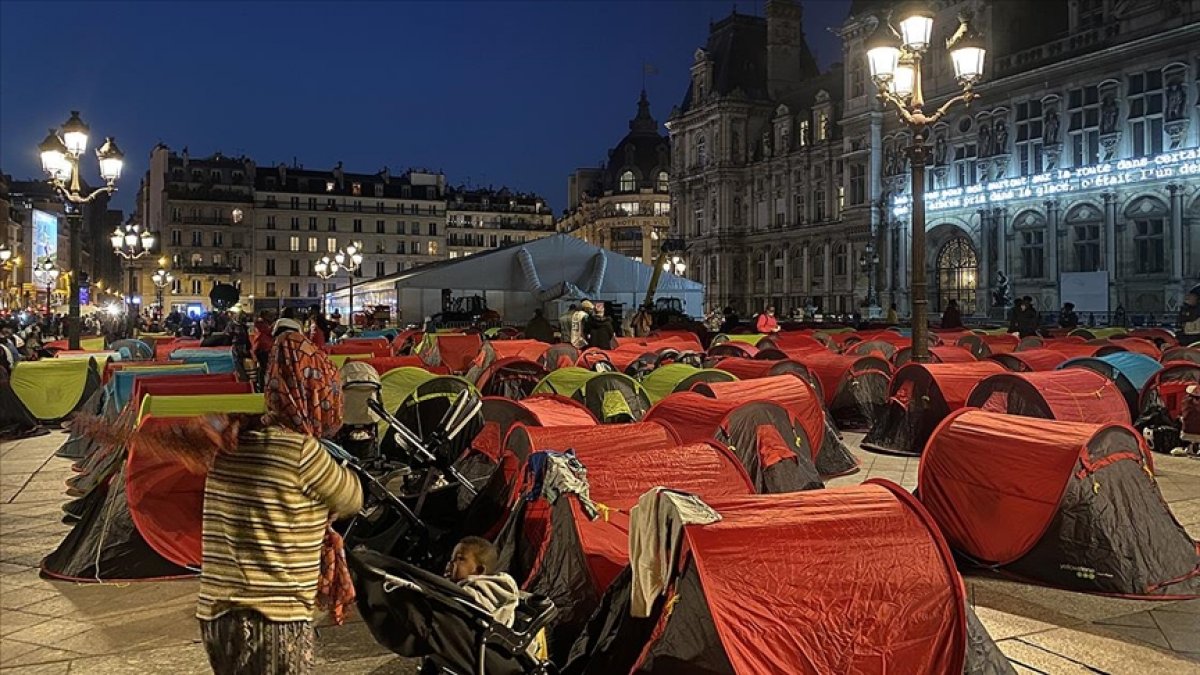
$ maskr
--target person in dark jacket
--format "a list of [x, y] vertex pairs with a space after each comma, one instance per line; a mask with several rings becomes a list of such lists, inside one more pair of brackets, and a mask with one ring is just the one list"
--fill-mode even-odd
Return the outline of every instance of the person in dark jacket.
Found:
[[960, 309], [956, 300], [950, 299], [942, 315], [941, 328], [948, 329], [962, 328], [963, 326]]
[[606, 315], [604, 303], [596, 302], [592, 314], [584, 322], [584, 332], [588, 346], [603, 349], [610, 349], [614, 346], [615, 330], [611, 317]]
[[534, 315], [524, 329], [524, 334], [527, 339], [538, 340], [547, 343], [554, 342], [555, 332], [553, 325], [544, 317], [542, 309], [539, 308], [534, 310]]
[[1078, 315], [1075, 311], [1075, 304], [1068, 302], [1063, 305], [1058, 322], [1060, 327], [1067, 330], [1073, 330], [1078, 327], [1079, 323]]
[[725, 307], [723, 311], [723, 320], [720, 329], [720, 333], [731, 333], [739, 327], [740, 319], [736, 311], [731, 307]]
[[1181, 345], [1190, 345], [1200, 340], [1200, 293], [1196, 293], [1200, 287], [1192, 289], [1185, 297], [1180, 307], [1177, 323], [1176, 337]]
[[1029, 296], [1024, 296], [1020, 301], [1013, 314], [1013, 324], [1010, 328], [1010, 331], [1014, 330], [1022, 338], [1038, 335], [1039, 318], [1039, 314], [1033, 306], [1032, 298]]

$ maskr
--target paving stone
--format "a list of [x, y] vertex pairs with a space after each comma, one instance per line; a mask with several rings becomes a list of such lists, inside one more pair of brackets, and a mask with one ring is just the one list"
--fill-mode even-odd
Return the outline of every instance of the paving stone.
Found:
[[1187, 652], [1200, 652], [1200, 614], [1173, 611], [1171, 606], [1153, 610], [1151, 613], [1159, 629], [1166, 638], [1170, 648], [1176, 651]]
[[1195, 672], [1196, 664], [1183, 656], [1133, 640], [1091, 623], [1086, 630], [1063, 628], [1027, 636], [1020, 639], [1097, 670], [1115, 675], [1146, 675], [1150, 673], [1180, 673]]
[[5, 667], [4, 670], [5, 675], [65, 675], [70, 672], [71, 661], [57, 661], [59, 662], [46, 663], [34, 665], [13, 667]]
[[19, 610], [4, 610], [2, 616], [0, 616], [0, 637], [4, 637], [16, 632], [33, 626], [49, 620], [49, 617], [23, 612]]

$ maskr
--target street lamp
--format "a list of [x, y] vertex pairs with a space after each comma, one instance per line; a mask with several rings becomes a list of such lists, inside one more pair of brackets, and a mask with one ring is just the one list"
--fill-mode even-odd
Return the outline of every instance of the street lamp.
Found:
[[335, 254], [334, 259], [338, 267], [347, 271], [349, 283], [348, 294], [348, 334], [353, 335], [355, 330], [354, 319], [354, 297], [353, 292], [355, 275], [360, 268], [363, 258], [362, 252], [363, 246], [361, 242], [352, 242]]
[[156, 288], [156, 297], [159, 313], [164, 309], [163, 302], [164, 289], [169, 285], [173, 284], [174, 280], [174, 276], [162, 268], [160, 268], [151, 276], [151, 280]]
[[686, 271], [686, 264], [679, 255], [674, 255], [662, 263], [662, 269], [666, 272], [672, 273], [678, 276], [682, 276]]
[[925, 207], [924, 200], [925, 166], [928, 155], [927, 141], [930, 127], [945, 116], [952, 106], [960, 102], [968, 105], [979, 96], [972, 89], [982, 76], [986, 48], [982, 35], [970, 25], [970, 15], [959, 15], [960, 29], [946, 42], [961, 92], [930, 114], [925, 113], [925, 101], [922, 89], [921, 60], [931, 41], [934, 16], [924, 3], [908, 3], [900, 9], [899, 34], [891, 25], [889, 20], [881, 19], [866, 42], [867, 58], [872, 78], [878, 87], [878, 98], [886, 105], [891, 104], [912, 133], [912, 142], [907, 152], [911, 165], [912, 197], [911, 217], [912, 231], [911, 245], [912, 355], [913, 361], [924, 362], [929, 359], [925, 256]]
[[34, 278], [37, 283], [46, 287], [46, 314], [48, 320], [52, 314], [52, 309], [53, 291], [60, 273], [58, 267], [51, 258], [46, 257], [36, 263], [33, 268], [32, 272]]
[[70, 238], [70, 261], [69, 306], [67, 327], [68, 345], [71, 350], [80, 350], [80, 269], [82, 265], [82, 238], [81, 231], [83, 207], [101, 194], [110, 194], [116, 190], [115, 183], [122, 171], [124, 155], [117, 146], [113, 137], [107, 137], [104, 144], [96, 151], [101, 176], [107, 184], [86, 194], [81, 190], [80, 159], [86, 150], [89, 138], [89, 127], [80, 119], [78, 111], [71, 111], [71, 117], [62, 125], [61, 130], [50, 129], [48, 135], [38, 147], [41, 157], [43, 169], [48, 175], [51, 183], [62, 199], [71, 207], [67, 210]]
[[123, 226], [118, 226], [110, 236], [110, 242], [115, 253], [127, 262], [129, 307], [131, 321], [136, 321], [136, 315], [132, 300], [136, 293], [135, 276], [135, 261], [150, 253], [155, 241], [154, 235], [137, 224], [130, 223]]
[[339, 266], [337, 262], [328, 256], [323, 256], [314, 263], [314, 272], [316, 276], [322, 280], [323, 284], [321, 291], [321, 309], [323, 315], [326, 311], [325, 292], [324, 282], [333, 277], [337, 273]]
[[880, 261], [880, 257], [876, 251], [873, 241], [868, 240], [864, 249], [859, 258], [859, 266], [863, 273], [867, 276], [868, 284], [866, 302], [868, 309], [876, 307], [877, 303], [875, 295], [875, 277], [876, 269]]

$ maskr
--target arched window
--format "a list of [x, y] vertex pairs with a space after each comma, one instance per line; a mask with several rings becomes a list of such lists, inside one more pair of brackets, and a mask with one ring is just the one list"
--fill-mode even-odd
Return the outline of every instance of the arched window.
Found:
[[825, 272], [825, 246], [815, 246], [810, 250], [811, 277], [813, 285], [817, 286], [823, 283]]
[[938, 311], [943, 311], [950, 300], [957, 300], [961, 314], [974, 314], [976, 305], [976, 291], [978, 262], [976, 252], [969, 239], [964, 236], [955, 236], [948, 241], [939, 252], [936, 259], [936, 271]]
[[619, 181], [619, 190], [622, 192], [633, 192], [635, 189], [635, 178], [632, 171], [626, 171], [621, 174]]
[[846, 276], [848, 271], [848, 255], [845, 243], [836, 245], [834, 252], [834, 275], [840, 277]]
[[1039, 279], [1045, 277], [1045, 219], [1041, 214], [1035, 211], [1027, 211], [1018, 215], [1013, 224], [1019, 237], [1021, 257], [1021, 277], [1029, 279]]
[[798, 247], [792, 250], [790, 265], [791, 265], [790, 272], [791, 278], [798, 281], [803, 279], [803, 264], [802, 249]]
[[656, 190], [660, 192], [667, 192], [669, 188], [669, 174], [664, 171], [658, 173], [656, 183]]
[[1066, 214], [1067, 233], [1071, 242], [1071, 271], [1080, 272], [1091, 272], [1103, 269], [1103, 214], [1099, 207], [1084, 203], [1073, 208]]
[[1157, 274], [1165, 271], [1165, 226], [1170, 212], [1162, 201], [1149, 197], [1144, 197], [1132, 203], [1125, 211], [1126, 218], [1131, 227], [1134, 245], [1136, 274]]

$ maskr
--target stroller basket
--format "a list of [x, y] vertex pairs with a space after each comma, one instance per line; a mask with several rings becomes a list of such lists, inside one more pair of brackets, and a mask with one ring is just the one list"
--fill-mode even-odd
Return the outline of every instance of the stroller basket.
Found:
[[542, 596], [522, 596], [514, 626], [510, 628], [494, 620], [490, 613], [475, 603], [470, 595], [453, 582], [396, 559], [362, 547], [349, 552], [347, 556], [356, 588], [358, 609], [377, 642], [401, 656], [423, 658], [438, 671], [464, 675], [547, 675], [552, 672], [552, 665], [529, 654], [529, 648], [539, 633], [555, 617], [554, 604]]

